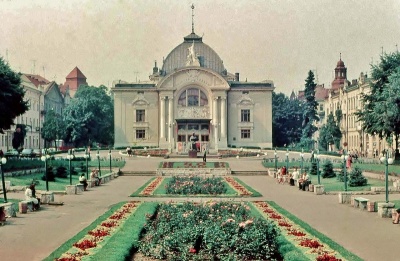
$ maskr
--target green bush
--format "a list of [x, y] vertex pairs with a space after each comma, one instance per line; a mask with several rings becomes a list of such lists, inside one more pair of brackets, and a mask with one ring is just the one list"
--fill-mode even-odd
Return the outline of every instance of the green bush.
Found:
[[310, 174], [313, 175], [317, 175], [317, 163], [316, 161], [312, 161], [311, 163], [311, 167]]
[[58, 168], [57, 166], [56, 173], [56, 177], [62, 178], [66, 178], [68, 177], [67, 172], [67, 168], [63, 166], [59, 166]]
[[349, 179], [348, 183], [350, 187], [364, 186], [367, 185], [367, 180], [362, 174], [362, 172], [360, 168], [356, 167], [355, 168], [354, 167], [350, 173]]
[[322, 177], [325, 178], [332, 178], [336, 176], [333, 170], [333, 165], [331, 161], [328, 160], [323, 163]]
[[50, 181], [54, 182], [55, 180], [55, 175], [53, 171], [53, 167], [52, 166], [48, 166], [46, 171], [47, 175], [45, 174], [43, 175], [41, 179], [44, 181], [46, 181], [46, 178], [49, 182]]

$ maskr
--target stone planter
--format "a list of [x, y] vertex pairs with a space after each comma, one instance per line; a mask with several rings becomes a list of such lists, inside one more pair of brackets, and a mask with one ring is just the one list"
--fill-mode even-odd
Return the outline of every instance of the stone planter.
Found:
[[76, 187], [76, 194], [82, 194], [84, 191], [84, 185], [82, 184], [77, 184]]
[[43, 204], [47, 204], [51, 202], [54, 202], [54, 196], [53, 192], [49, 192], [45, 191], [47, 192], [42, 192], [41, 195], [41, 199], [40, 203]]
[[66, 188], [66, 194], [69, 195], [75, 195], [76, 193], [76, 185], [67, 185]]
[[324, 185], [315, 185], [314, 188], [314, 194], [316, 195], [320, 195], [324, 194]]
[[378, 216], [384, 218], [391, 218], [392, 216], [392, 211], [394, 208], [394, 203], [389, 202], [387, 203], [378, 203]]
[[367, 211], [370, 212], [375, 212], [375, 202], [371, 201], [368, 201], [367, 204]]
[[5, 215], [11, 217], [16, 217], [16, 208], [15, 203], [8, 202], [3, 204]]
[[314, 185], [313, 184], [309, 184], [308, 187], [308, 191], [310, 192], [314, 192]]
[[342, 204], [350, 204], [351, 202], [351, 194], [352, 196], [351, 192], [341, 192], [338, 194], [339, 198], [339, 203]]

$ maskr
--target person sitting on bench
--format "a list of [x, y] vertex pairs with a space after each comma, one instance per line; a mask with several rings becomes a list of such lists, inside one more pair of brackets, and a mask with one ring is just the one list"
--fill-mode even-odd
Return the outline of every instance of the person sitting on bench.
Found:
[[93, 170], [91, 173], [91, 179], [95, 181], [95, 186], [99, 186], [101, 183], [101, 178], [98, 177], [98, 170]]
[[81, 184], [85, 185], [84, 186], [84, 191], [88, 190], [87, 189], [87, 185], [88, 186], [87, 180], [84, 174], [82, 174], [79, 178], [80, 185]]
[[35, 192], [35, 184], [31, 184], [26, 190], [25, 193], [26, 201], [29, 201], [33, 203], [33, 211], [38, 210], [40, 207], [40, 199], [36, 198]]
[[310, 176], [306, 173], [303, 174], [301, 180], [300, 178], [298, 182], [299, 184], [299, 190], [301, 190], [305, 191], [305, 187], [306, 187], [311, 183], [310, 180]]
[[393, 224], [399, 224], [400, 214], [400, 208], [398, 208], [397, 210], [396, 208], [395, 221], [394, 219]]

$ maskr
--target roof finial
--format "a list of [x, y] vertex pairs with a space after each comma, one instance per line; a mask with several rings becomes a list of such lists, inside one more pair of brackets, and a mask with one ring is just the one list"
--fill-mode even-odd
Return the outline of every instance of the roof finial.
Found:
[[194, 35], [194, 7], [195, 9], [193, 2], [191, 6], [192, 12], [192, 32]]
[[340, 61], [341, 59], [341, 51], [340, 53]]

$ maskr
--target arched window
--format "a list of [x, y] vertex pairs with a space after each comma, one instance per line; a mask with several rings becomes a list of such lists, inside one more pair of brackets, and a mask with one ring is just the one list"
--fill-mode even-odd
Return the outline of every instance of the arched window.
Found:
[[178, 100], [178, 105], [185, 106], [204, 106], [208, 105], [208, 100], [206, 94], [202, 91], [196, 88], [192, 88], [185, 90], [180, 96]]

